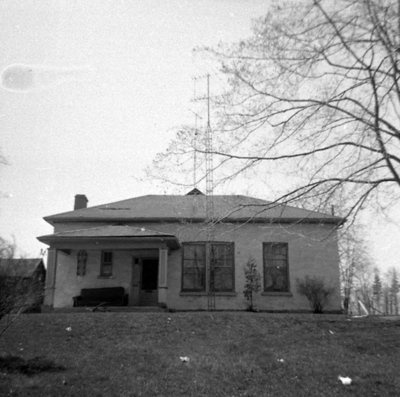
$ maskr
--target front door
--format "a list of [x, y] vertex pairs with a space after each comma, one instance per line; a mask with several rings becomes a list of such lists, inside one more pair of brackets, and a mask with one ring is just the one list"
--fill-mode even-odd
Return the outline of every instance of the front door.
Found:
[[159, 262], [158, 258], [143, 258], [142, 262], [140, 292], [140, 306], [156, 306], [158, 303], [158, 266]]

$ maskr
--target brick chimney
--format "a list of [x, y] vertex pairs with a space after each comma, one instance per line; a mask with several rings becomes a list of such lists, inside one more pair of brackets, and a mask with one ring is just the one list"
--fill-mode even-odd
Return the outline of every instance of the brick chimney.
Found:
[[82, 209], [83, 208], [87, 208], [88, 199], [87, 199], [86, 195], [82, 194], [77, 194], [76, 196], [75, 194], [74, 210]]

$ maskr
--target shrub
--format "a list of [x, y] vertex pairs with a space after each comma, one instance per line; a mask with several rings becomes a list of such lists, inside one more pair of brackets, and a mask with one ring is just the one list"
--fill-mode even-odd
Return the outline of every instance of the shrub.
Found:
[[248, 311], [254, 311], [253, 299], [255, 294], [259, 292], [261, 288], [261, 278], [260, 274], [257, 269], [257, 265], [255, 260], [253, 258], [249, 258], [244, 268], [245, 278], [245, 284], [243, 293], [245, 297], [249, 302]]
[[324, 280], [320, 278], [316, 277], [311, 277], [307, 276], [302, 280], [297, 279], [297, 291], [303, 295], [307, 298], [314, 313], [322, 313], [324, 307], [328, 301], [330, 296], [334, 289], [326, 286]]

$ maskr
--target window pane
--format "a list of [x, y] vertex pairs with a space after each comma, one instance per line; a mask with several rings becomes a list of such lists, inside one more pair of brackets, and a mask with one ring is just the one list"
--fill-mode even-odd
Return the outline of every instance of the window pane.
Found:
[[214, 272], [214, 290], [217, 291], [233, 291], [233, 273], [231, 268], [229, 268], [215, 267]]
[[289, 287], [288, 280], [288, 243], [264, 243], [264, 291], [288, 291]]
[[112, 252], [103, 252], [103, 263], [112, 263]]
[[110, 264], [103, 264], [102, 267], [102, 275], [111, 275], [112, 273], [112, 265]]
[[112, 274], [112, 252], [106, 251], [108, 252], [102, 252], [102, 259], [101, 268], [100, 272], [102, 276], [111, 276]]
[[201, 269], [184, 269], [183, 278], [183, 290], [190, 290], [201, 291], [205, 290], [205, 272]]
[[225, 267], [232, 267], [233, 263], [233, 245], [229, 243], [230, 244], [216, 244], [211, 246], [211, 257], [213, 261], [214, 266]]
[[265, 291], [287, 291], [288, 289], [286, 268], [280, 267], [265, 267]]
[[205, 246], [203, 245], [184, 245], [183, 251], [184, 259], [184, 263], [185, 267], [194, 267], [196, 268], [205, 267]]
[[185, 260], [196, 261], [200, 260], [200, 261], [204, 260], [205, 254], [205, 248], [204, 244], [200, 245], [188, 244], [189, 245], [184, 245], [184, 258]]
[[234, 290], [234, 260], [233, 247], [234, 247], [232, 243], [226, 243], [224, 244], [221, 243], [217, 244], [212, 244], [211, 247], [210, 255], [212, 263], [211, 264], [210, 284], [210, 288], [220, 292], [224, 291], [228, 292]]
[[205, 291], [205, 244], [183, 244], [183, 259], [182, 282], [182, 290], [193, 291]]

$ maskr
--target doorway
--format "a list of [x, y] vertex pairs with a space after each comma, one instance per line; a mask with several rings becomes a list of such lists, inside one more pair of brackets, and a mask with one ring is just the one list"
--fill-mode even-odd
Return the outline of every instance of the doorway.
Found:
[[139, 306], [158, 306], [158, 270], [159, 262], [158, 258], [143, 258], [141, 262], [141, 276], [140, 287]]

